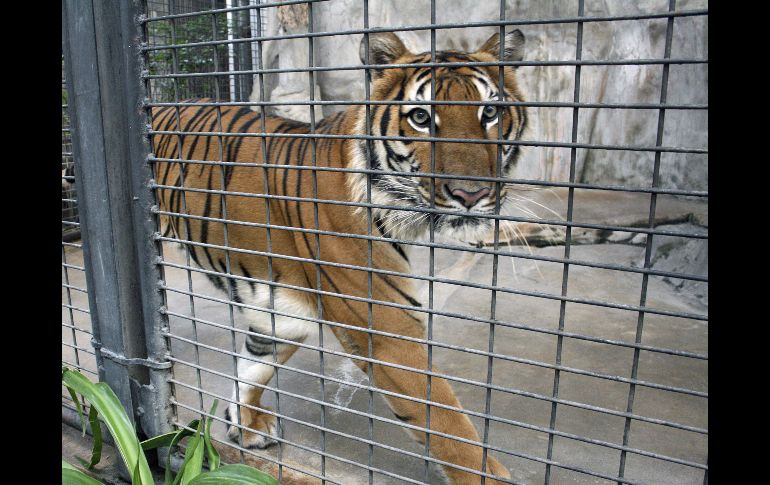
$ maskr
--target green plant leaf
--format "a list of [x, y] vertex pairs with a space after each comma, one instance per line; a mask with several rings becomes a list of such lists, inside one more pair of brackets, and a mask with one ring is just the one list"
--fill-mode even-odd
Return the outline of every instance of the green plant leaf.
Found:
[[230, 465], [224, 465], [212, 471], [206, 472], [201, 474], [191, 481], [188, 485], [277, 485], [278, 481], [273, 477], [261, 471], [246, 465], [240, 464], [232, 464]]
[[[184, 428], [153, 437], [141, 442], [142, 449], [146, 451], [161, 447], [173, 447], [178, 441], [187, 436], [193, 435], [194, 432]], [[193, 427], [197, 427], [199, 420], [195, 419], [186, 425], [191, 428]]]
[[92, 406], [89, 413], [89, 421], [90, 423], [94, 441], [93, 443], [91, 461], [85, 467], [90, 470], [97, 464], [98, 464], [101, 458], [102, 446], [103, 441], [102, 432], [97, 409], [93, 406]]
[[89, 412], [89, 421], [91, 425], [92, 433], [94, 441], [93, 444], [91, 458], [89, 462], [78, 456], [75, 456], [78, 460], [86, 469], [91, 470], [101, 460], [102, 442], [103, 442], [101, 426], [98, 416], [98, 410], [92, 405]]
[[[183, 428], [179, 429], [169, 445], [170, 449], [167, 455], [165, 471], [165, 476], [164, 485], [172, 485], [171, 453], [173, 448], [183, 438], [194, 434], [194, 432]], [[199, 419], [195, 419], [188, 424], [188, 428], [198, 427], [199, 423]]]
[[69, 388], [80, 394], [89, 402], [91, 406], [96, 408], [110, 432], [120, 452], [125, 464], [130, 470], [135, 464], [138, 478], [137, 484], [150, 485], [154, 484], [153, 477], [132, 424], [115, 393], [104, 383], [93, 383], [80, 373], [66, 368], [62, 374], [62, 382]]
[[202, 437], [203, 421], [200, 421], [195, 434], [188, 442], [188, 447], [185, 454], [185, 458], [176, 480], [174, 484], [186, 485], [194, 478], [198, 476], [202, 471], [204, 445]]
[[62, 459], [62, 485], [104, 485], [103, 483], [87, 475]]
[[193, 454], [200, 444], [200, 440], [198, 436], [195, 436], [188, 440], [187, 447], [185, 451], [185, 457], [177, 475], [171, 485], [176, 485], [180, 484], [184, 474], [186, 468]]
[[145, 485], [143, 484], [142, 484], [140, 472], [139, 467], [139, 460], [137, 460], [136, 464], [133, 469], [132, 478], [132, 485]]
[[70, 395], [75, 405], [81, 423], [82, 431], [82, 436], [84, 437], [86, 433], [86, 425], [84, 413], [79, 400], [75, 391], [71, 387], [67, 387]]
[[[218, 451], [214, 448], [210, 434], [212, 419], [208, 416], [205, 421], [204, 434], [203, 436], [205, 445], [207, 452], [207, 457], [210, 471], [216, 470], [220, 465], [220, 457]], [[215, 399], [209, 414], [213, 416], [215, 415], [216, 409], [219, 401]]]

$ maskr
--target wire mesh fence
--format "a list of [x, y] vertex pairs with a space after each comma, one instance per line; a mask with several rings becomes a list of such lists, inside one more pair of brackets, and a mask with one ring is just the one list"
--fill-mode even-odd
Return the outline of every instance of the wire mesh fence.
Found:
[[[74, 185], [74, 162], [72, 154], [71, 129], [68, 111], [68, 99], [64, 69], [62, 69], [62, 224], [62, 364], [80, 370], [92, 378], [97, 376], [94, 352], [91, 343], [92, 332], [82, 247], [80, 239], [80, 227], [77, 208], [77, 192]], [[75, 410], [71, 396], [63, 389], [63, 407]]]
[[576, 0], [551, 6], [533, 2], [381, 2], [373, 0], [151, 2], [139, 17], [142, 103], [149, 154], [130, 163], [151, 167], [153, 242], [158, 254], [145, 255], [161, 281], [142, 292], [162, 291], [161, 326], [145, 336], [168, 347], [171, 425], [179, 428], [220, 401], [214, 440], [231, 458], [268, 467], [282, 482], [377, 483], [621, 483], [707, 483], [708, 345], [707, 4], [697, 1], [652, 1], [639, 4]]

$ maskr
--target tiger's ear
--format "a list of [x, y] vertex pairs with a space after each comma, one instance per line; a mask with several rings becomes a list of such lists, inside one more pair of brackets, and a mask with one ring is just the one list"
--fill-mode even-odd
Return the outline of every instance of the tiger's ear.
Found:
[[[381, 33], [371, 33], [368, 38], [369, 48], [368, 64], [390, 64], [398, 58], [405, 54], [408, 50], [398, 36], [391, 32], [383, 32]], [[359, 52], [360, 59], [363, 64], [367, 64], [366, 49], [366, 37], [364, 36], [361, 41]], [[382, 70], [374, 70], [376, 78], [382, 75]]]
[[[525, 35], [518, 29], [506, 34], [504, 38], [503, 61], [521, 61], [523, 58], [523, 48], [525, 41]], [[492, 55], [497, 59], [500, 54], [500, 38], [499, 33], [495, 33], [487, 40], [477, 52], [484, 52]], [[518, 66], [511, 66], [515, 69]]]

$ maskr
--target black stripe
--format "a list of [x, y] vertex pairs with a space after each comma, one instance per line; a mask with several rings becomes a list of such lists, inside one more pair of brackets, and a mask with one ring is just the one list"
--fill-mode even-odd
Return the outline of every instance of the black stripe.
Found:
[[[247, 278], [252, 278], [252, 275], [250, 273], [243, 264], [243, 263], [239, 261], [239, 267], [242, 274], [244, 276]], [[256, 285], [254, 281], [249, 280], [248, 283], [253, 293], [257, 292], [256, 291]]]
[[[258, 120], [259, 119], [259, 115], [252, 111], [246, 108], [239, 108], [230, 120], [225, 132], [228, 133], [232, 133], [232, 129], [235, 123], [241, 118], [249, 114], [255, 114]], [[233, 142], [233, 137], [228, 137], [229, 141], [227, 144], [227, 157], [226, 161], [231, 162], [236, 162], [232, 154], [234, 141]], [[231, 165], [225, 167], [225, 185], [224, 190], [226, 190], [235, 167]]]
[[[277, 346], [283, 344], [279, 342], [276, 342], [272, 339], [255, 335], [249, 334], [245, 340], [245, 346], [247, 351], [253, 355], [260, 356], [269, 355], [273, 353], [274, 344]], [[260, 333], [250, 328], [249, 330], [256, 333]]]
[[207, 278], [212, 284], [216, 288], [221, 291], [226, 292], [224, 284], [221, 277], [207, 273], [205, 274]]
[[414, 83], [418, 83], [424, 77], [431, 74], [431, 69], [429, 68], [421, 68], [423, 69], [419, 74], [415, 74], [413, 77]]
[[[394, 289], [413, 306], [418, 307], [422, 307], [421, 303], [416, 300], [405, 292], [391, 281], [388, 276], [380, 273], [375, 273], [379, 276], [390, 286]], [[419, 321], [419, 319], [417, 319], [410, 314], [406, 313], [411, 317]], [[405, 309], [401, 309], [405, 311]]]
[[[211, 211], [211, 198], [213, 194], [207, 192], [204, 206], [203, 217], [206, 218], [210, 217]], [[204, 219], [202, 222], [201, 227], [200, 242], [207, 243], [208, 239], [208, 220]], [[197, 247], [201, 247], [208, 260], [211, 269], [218, 270], [214, 264], [209, 248], [204, 246], [195, 246]], [[210, 169], [207, 185], [207, 189], [212, 191], [212, 180], [213, 166], [211, 171]]]
[[[167, 149], [170, 144], [171, 139], [177, 137], [174, 135], [169, 135], [156, 135], [160, 137], [158, 145], [158, 156], [169, 158], [173, 157], [166, 155], [162, 155]], [[157, 125], [153, 123], [157, 131], [170, 131], [169, 128], [171, 124], [172, 120], [176, 120], [177, 110], [172, 110], [167, 118], [166, 117], [163, 121], [159, 120]], [[181, 109], [178, 113], [181, 123]]]
[[[279, 140], [280, 146], [276, 155], [275, 159], [280, 162], [284, 149], [287, 151], [283, 164], [288, 166], [283, 171], [282, 187], [283, 185], [283, 195], [288, 195], [288, 181], [290, 170], [288, 167], [291, 161], [290, 155], [293, 148], [293, 144], [299, 139], [295, 138], [288, 139], [284, 138]], [[289, 225], [291, 225], [291, 218], [289, 208], [289, 200], [283, 200], [283, 212], [288, 216]], [[301, 175], [297, 170], [298, 181]]]
[[[377, 228], [380, 232], [383, 237], [389, 238], [391, 237], [384, 229], [384, 225], [380, 217], [375, 217], [374, 221]], [[396, 243], [395, 241], [391, 241], [390, 243], [402, 258], [409, 264], [409, 261], [407, 256], [400, 244]]]
[[[185, 126], [178, 131], [184, 132], [188, 132], [193, 130], [189, 129], [194, 125], [201, 116], [210, 114], [217, 107], [203, 107], [198, 109], [198, 111], [190, 118]], [[182, 140], [184, 140], [184, 134], [182, 134]]]
[[[213, 136], [206, 137], [205, 148], [202, 160], [209, 160], [209, 153], [211, 141]], [[218, 123], [221, 119], [221, 115], [219, 114], [215, 116], [212, 122], [204, 131], [210, 132], [214, 129], [214, 125]], [[222, 136], [217, 136], [217, 140], [222, 140]], [[201, 168], [199, 175], [203, 173], [203, 168]], [[222, 147], [222, 141], [219, 141], [219, 146]]]
[[394, 416], [401, 421], [406, 422], [413, 421], [414, 419], [414, 418], [407, 416], [402, 416], [394, 412], [393, 411]]
[[[236, 282], [230, 276], [227, 281], [232, 294], [232, 298], [234, 302], [239, 303], [243, 303], [243, 301], [240, 297], [237, 286]], [[218, 261], [221, 267], [223, 272], [228, 272], [226, 267], [225, 262], [222, 258], [219, 258]]]
[[[247, 133], [249, 128], [257, 121], [260, 119], [258, 115], [253, 118], [248, 120], [240, 126], [238, 127], [239, 133]], [[240, 148], [243, 142], [247, 137], [238, 137], [237, 141], [235, 142], [232, 154], [233, 158], [233, 161], [237, 161]]]
[[[321, 275], [325, 278], [332, 287], [336, 293], [342, 295], [342, 293], [329, 275], [324, 267], [320, 265], [315, 266], [320, 270]], [[364, 322], [368, 320], [357, 312], [343, 296], [338, 297], [352, 314], [359, 319], [359, 322]], [[314, 254], [307, 236], [306, 232], [300, 232], [301, 235], [304, 241], [309, 254]], [[295, 203], [298, 220], [298, 227], [305, 227], [302, 220], [301, 212], [299, 203]], [[300, 197], [301, 179], [300, 173], [298, 174], [296, 188], [296, 197]], [[304, 161], [300, 159], [298, 162], [298, 166], [302, 166]], [[308, 279], [308, 284], [311, 285], [309, 280], [306, 273], [306, 279]]]
[[[187, 160], [194, 158], [193, 155], [195, 149], [199, 141], [203, 138], [209, 140], [213, 137], [211, 136], [195, 135], [193, 139], [192, 143], [187, 153], [187, 156], [183, 158]], [[206, 131], [201, 129], [206, 122], [214, 113], [215, 109], [212, 109], [210, 113], [201, 118], [198, 123], [194, 126], [192, 131]], [[204, 168], [208, 165], [204, 164], [201, 164], [201, 168], [198, 175], [202, 175]], [[216, 123], [216, 115], [215, 118]]]
[[[173, 135], [167, 134], [165, 135], [157, 135], [162, 138], [158, 145], [158, 151], [157, 155], [164, 158], [175, 158], [173, 153], [178, 152], [183, 139], [183, 137], [180, 139], [179, 135]], [[165, 120], [165, 124], [158, 126], [157, 131], [170, 131], [171, 123], [175, 121], [177, 122], [177, 127], [181, 124], [181, 120], [184, 109], [180, 110], [173, 110], [171, 115]], [[172, 141], [176, 141], [177, 142], [172, 144]]]

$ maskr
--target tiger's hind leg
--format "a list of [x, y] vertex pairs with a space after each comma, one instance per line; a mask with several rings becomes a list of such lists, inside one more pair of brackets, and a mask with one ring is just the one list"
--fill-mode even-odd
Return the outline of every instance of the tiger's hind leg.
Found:
[[[268, 314], [262, 313], [259, 322], [252, 322], [249, 327], [250, 332], [245, 340], [238, 359], [237, 372], [239, 381], [234, 385], [233, 398], [226, 411], [226, 418], [231, 424], [228, 429], [228, 437], [245, 448], [265, 448], [277, 442], [278, 426], [277, 419], [270, 408], [260, 404], [264, 389], [275, 373], [274, 356], [278, 364], [284, 364], [297, 350], [297, 345], [272, 339], [273, 326]], [[300, 343], [304, 342], [309, 330], [310, 322], [275, 314], [275, 334], [278, 338]], [[280, 305], [288, 299], [276, 296], [276, 308], [287, 313], [297, 313], [297, 305]], [[238, 421], [240, 415], [240, 427]]]

